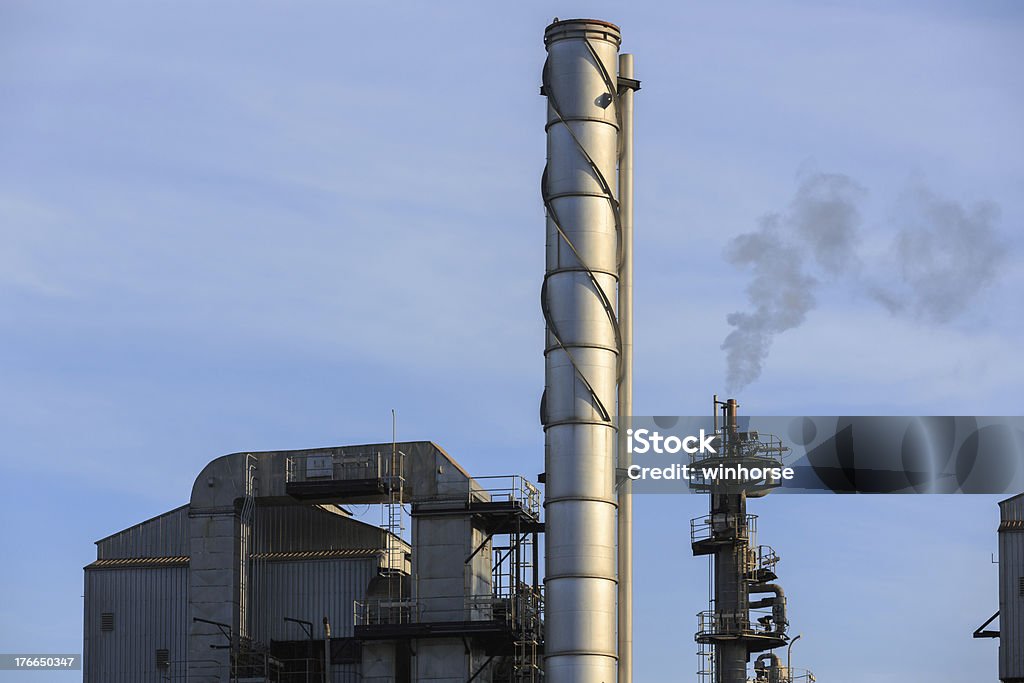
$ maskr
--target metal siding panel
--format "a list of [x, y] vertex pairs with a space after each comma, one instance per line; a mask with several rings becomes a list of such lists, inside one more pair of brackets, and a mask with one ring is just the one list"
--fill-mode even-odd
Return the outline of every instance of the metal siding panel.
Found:
[[[1000, 679], [1024, 678], [1024, 597], [1020, 593], [1020, 581], [1024, 574], [1024, 533], [1017, 531], [1004, 531], [999, 533], [1000, 615], [999, 619], [1001, 635], [999, 652], [1000, 668]], [[1001, 521], [1024, 520], [1024, 497], [1018, 497], [1001, 503]]]
[[1024, 678], [1024, 598], [1020, 594], [1020, 580], [1024, 575], [1024, 532], [1005, 532], [999, 534], [999, 628], [1001, 635], [999, 641], [1000, 677], [1005, 678]]
[[283, 552], [359, 548], [380, 548], [385, 546], [383, 529], [312, 506], [291, 506], [258, 506], [256, 520], [257, 552]]
[[1018, 520], [1024, 519], [1024, 494], [1002, 501], [1000, 505], [1002, 512], [1002, 518], [1005, 520], [1011, 519]]
[[301, 640], [304, 636], [298, 626], [285, 622], [284, 617], [303, 619], [314, 623], [314, 635], [322, 635], [322, 618], [328, 616], [334, 637], [349, 637], [353, 636], [353, 602], [364, 599], [369, 582], [377, 575], [377, 563], [375, 559], [333, 559], [304, 561], [268, 562], [258, 569], [256, 585], [259, 602], [257, 621], [257, 636], [266, 643], [272, 640]]
[[95, 572], [88, 570], [84, 570], [84, 612], [83, 619], [84, 623], [83, 656], [83, 683], [100, 683], [95, 664], [94, 648], [97, 644], [95, 631], [98, 625], [99, 615], [99, 610], [94, 607], [96, 599]]
[[361, 679], [358, 665], [352, 664], [347, 665], [338, 665], [332, 667], [331, 678], [331, 683], [360, 683]]
[[[187, 568], [134, 568], [86, 571], [86, 599], [85, 632], [88, 644], [83, 683], [130, 683], [159, 682], [169, 675], [172, 680], [183, 678], [186, 647], [185, 609], [187, 604]], [[172, 663], [170, 670], [157, 669], [154, 652], [159, 648], [169, 649]], [[113, 611], [115, 618], [114, 631], [100, 632], [100, 614]]]
[[184, 506], [124, 530], [107, 538], [97, 542], [97, 559], [144, 557], [184, 556], [189, 554], [188, 541], [188, 506]]

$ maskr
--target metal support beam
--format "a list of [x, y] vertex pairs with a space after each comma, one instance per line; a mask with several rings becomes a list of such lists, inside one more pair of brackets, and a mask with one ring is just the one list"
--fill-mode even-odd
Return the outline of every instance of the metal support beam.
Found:
[[488, 657], [485, 661], [472, 676], [468, 679], [466, 683], [473, 683], [474, 679], [475, 681], [491, 662], [494, 658], [493, 654], [492, 656]]
[[[209, 624], [215, 626], [220, 630], [221, 634], [225, 636], [231, 644], [233, 641], [233, 630], [231, 625], [224, 623], [196, 617], [194, 617], [193, 622]], [[212, 648], [220, 649], [219, 646], [215, 646], [211, 645]]]
[[973, 638], [979, 639], [980, 638], [999, 638], [1002, 633], [999, 631], [985, 630], [987, 626], [993, 622], [1000, 615], [1000, 611], [997, 612], [973, 632]]
[[471, 553], [465, 560], [464, 564], [469, 564], [476, 555], [486, 547], [489, 542], [490, 542], [494, 535], [493, 533], [488, 533], [483, 540]]

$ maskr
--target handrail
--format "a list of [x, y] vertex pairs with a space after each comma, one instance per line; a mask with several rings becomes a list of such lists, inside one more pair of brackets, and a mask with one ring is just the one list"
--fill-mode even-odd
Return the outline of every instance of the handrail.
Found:
[[697, 613], [698, 621], [698, 629], [697, 636], [734, 635], [771, 635], [773, 630], [766, 627], [757, 620], [759, 616], [772, 616], [772, 608], [757, 608], [738, 612], [734, 614], [718, 614], [713, 610], [705, 610]]
[[[432, 620], [423, 618], [425, 614], [441, 612], [446, 614], [461, 613], [462, 621], [473, 622], [503, 621], [511, 625], [523, 624], [531, 620], [541, 620], [543, 612], [543, 596], [541, 591], [524, 586], [520, 591], [509, 593], [488, 595], [436, 596], [395, 599], [379, 598], [353, 602], [353, 623], [358, 626], [414, 624]], [[448, 607], [448, 602], [460, 605]]]
[[509, 475], [493, 475], [473, 478], [475, 482], [495, 482], [495, 485], [485, 485], [478, 489], [471, 489], [469, 493], [471, 503], [475, 494], [486, 493], [492, 501], [518, 502], [528, 511], [535, 516], [539, 514], [541, 502], [541, 494], [537, 486], [525, 477], [517, 474]]
[[[397, 462], [392, 464], [392, 454], [378, 450], [372, 451], [320, 453], [306, 453], [288, 456], [286, 460], [286, 483], [295, 483], [323, 479], [343, 480], [364, 479], [379, 479], [393, 483], [404, 479], [404, 462], [405, 454], [400, 451], [396, 452]], [[318, 468], [311, 465], [318, 459], [329, 460], [329, 464], [324, 464]], [[311, 476], [310, 469], [321, 473]]]
[[749, 432], [741, 434], [747, 438], [727, 442], [723, 441], [724, 430], [718, 430], [715, 442], [718, 447], [714, 453], [700, 451], [690, 454], [691, 464], [695, 464], [732, 459], [738, 459], [758, 461], [781, 462], [783, 456], [792, 450], [784, 444], [780, 437], [772, 434], [761, 434], [757, 432]]
[[716, 531], [732, 528], [738, 528], [739, 533], [736, 538], [751, 540], [755, 537], [757, 515], [749, 514], [745, 515], [745, 524], [741, 527], [735, 523], [737, 518], [737, 513], [716, 513], [702, 516], [691, 519], [691, 542], [695, 543], [716, 537]]
[[[307, 453], [288, 456], [286, 460], [286, 483], [296, 483], [324, 479], [342, 480], [365, 479], [380, 479], [393, 486], [405, 480], [405, 453], [397, 452], [398, 461], [392, 465], [392, 454], [379, 451], [331, 453], [327, 454]], [[511, 474], [479, 477], [473, 478], [465, 495], [467, 502], [475, 502], [483, 494], [495, 501], [517, 502], [535, 517], [539, 517], [542, 495], [538, 487], [523, 475]], [[325, 459], [320, 467], [313, 467], [310, 459]], [[311, 470], [321, 474], [310, 475]], [[440, 496], [437, 500], [446, 499]]]

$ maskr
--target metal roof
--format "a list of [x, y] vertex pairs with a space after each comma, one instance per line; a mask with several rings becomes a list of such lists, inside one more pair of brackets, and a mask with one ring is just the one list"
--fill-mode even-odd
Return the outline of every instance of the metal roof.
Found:
[[1024, 492], [1017, 494], [1001, 501], [999, 501], [1000, 506], [1001, 505], [1017, 499], [1020, 498], [1024, 497]]
[[374, 548], [340, 548], [327, 550], [307, 551], [275, 552], [257, 553], [253, 555], [254, 559], [273, 561], [306, 560], [333, 559], [338, 558], [366, 558], [377, 557], [383, 553], [384, 549]]
[[[275, 552], [258, 553], [253, 555], [254, 559], [273, 561], [313, 560], [347, 558], [374, 558], [380, 556], [384, 551], [378, 548], [340, 548], [327, 550], [309, 551]], [[104, 559], [98, 559], [84, 568], [88, 569], [140, 568], [153, 567], [188, 566], [190, 562], [190, 556], [168, 556], [166, 557], [143, 557]]]
[[186, 503], [173, 509], [155, 516], [114, 533], [100, 539], [94, 542], [98, 545], [108, 540], [125, 533], [142, 527], [162, 518], [168, 517], [187, 509], [190, 506]]
[[94, 569], [135, 568], [162, 567], [188, 567], [190, 560], [190, 556], [168, 556], [166, 557], [141, 557], [106, 559], [99, 559], [90, 564], [85, 566], [85, 570]]

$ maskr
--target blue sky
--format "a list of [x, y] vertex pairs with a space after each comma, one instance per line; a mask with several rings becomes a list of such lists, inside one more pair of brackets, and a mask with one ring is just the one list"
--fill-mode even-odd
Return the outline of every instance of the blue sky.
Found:
[[[995, 226], [1006, 258], [964, 310], [943, 324], [879, 307], [857, 280], [824, 278], [804, 324], [776, 336], [761, 377], [738, 395], [746, 411], [769, 414], [1020, 414], [1024, 195], [1024, 13], [1016, 2], [864, 3], [517, 3], [500, 7], [474, 3], [12, 2], [0, 6], [0, 462], [7, 552], [0, 566], [0, 650], [81, 651], [82, 567], [95, 557], [92, 541], [182, 503], [202, 465], [221, 453], [387, 440], [392, 407], [398, 410], [400, 439], [435, 439], [474, 473], [540, 472], [543, 460], [537, 405], [543, 381], [543, 333], [538, 298], [544, 255], [539, 176], [544, 159], [544, 100], [538, 95], [544, 26], [554, 17], [591, 16], [619, 22], [644, 87], [637, 97], [636, 414], [704, 414], [712, 393], [724, 393], [726, 314], [745, 309], [748, 274], [722, 258], [730, 239], [756, 229], [763, 214], [786, 211], [802, 178], [815, 172], [845, 174], [865, 190], [860, 251], [866, 279], [896, 285], [903, 274], [890, 260], [904, 201], [921, 189], [966, 209], [984, 201], [999, 206]], [[780, 550], [800, 662], [833, 683], [926, 680], [938, 683], [995, 678], [995, 644], [969, 635], [995, 608], [995, 497], [779, 497], [757, 502], [762, 538]], [[695, 669], [694, 616], [705, 604], [705, 564], [688, 554], [688, 519], [703, 513], [703, 500], [650, 497], [637, 500], [637, 680], [665, 680]], [[74, 674], [34, 675], [32, 681], [73, 681]]]

